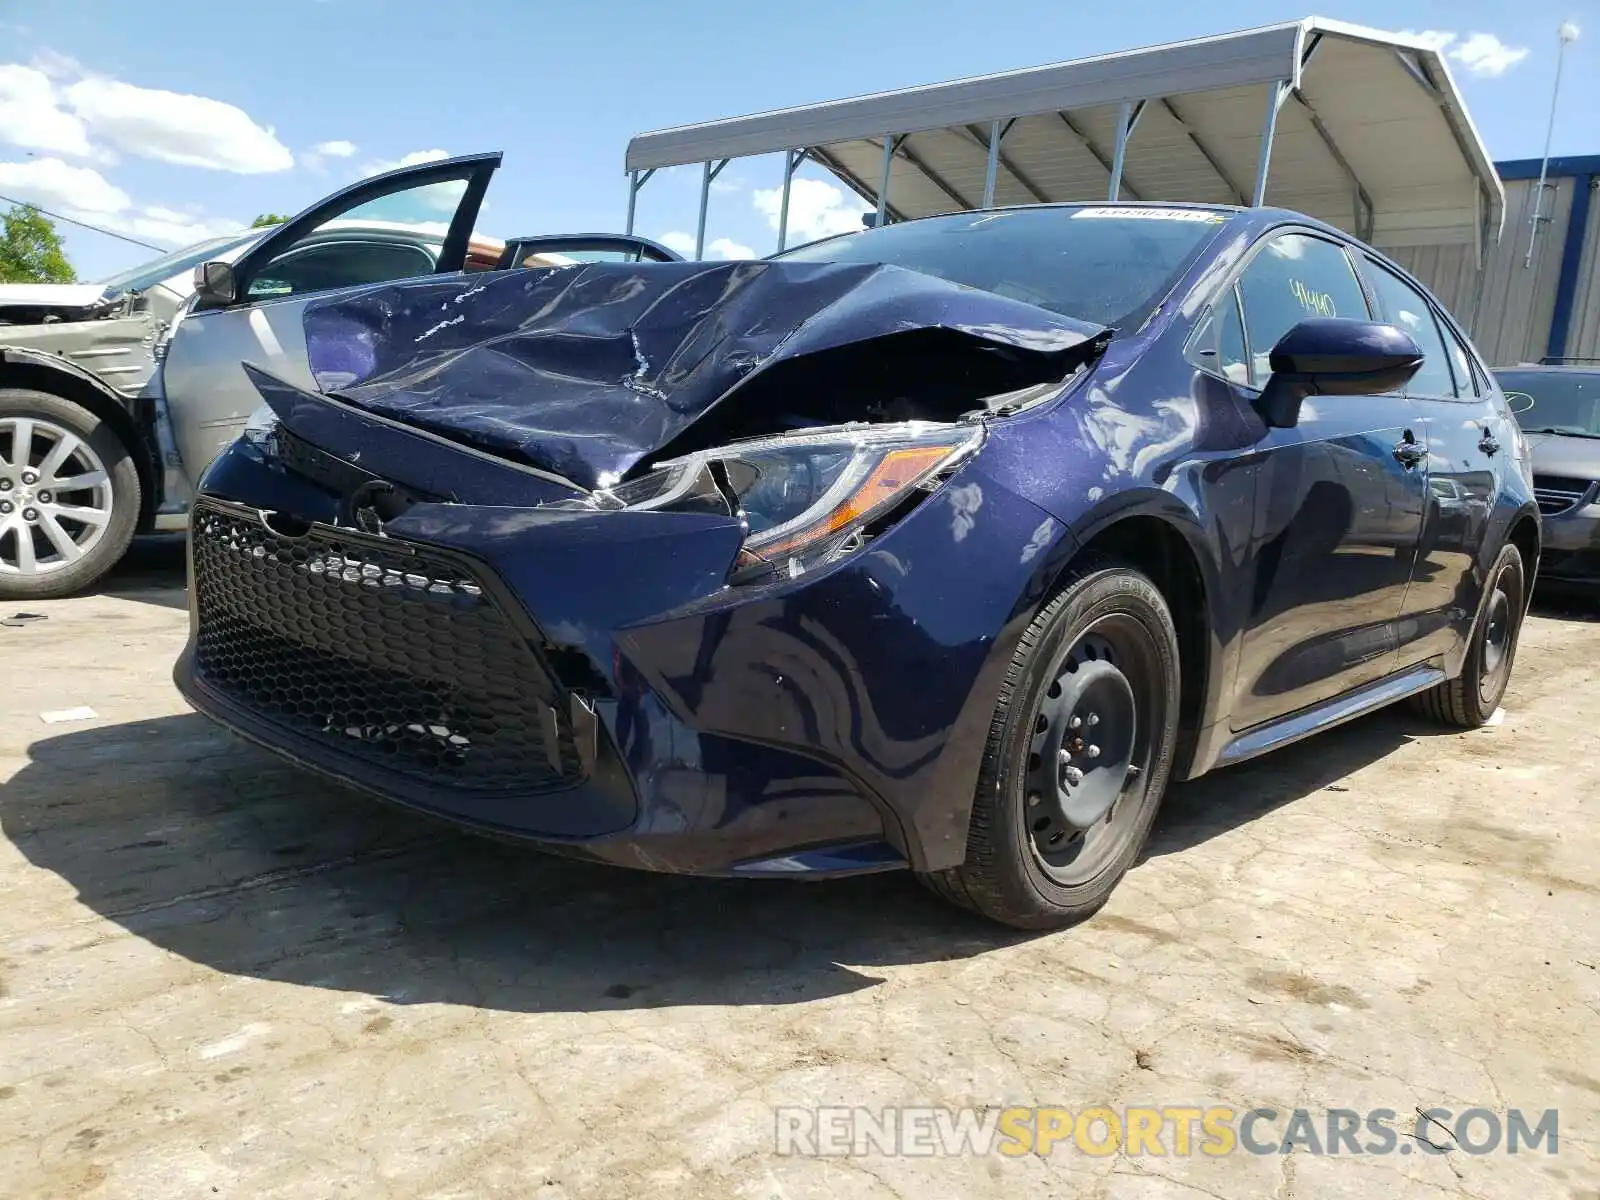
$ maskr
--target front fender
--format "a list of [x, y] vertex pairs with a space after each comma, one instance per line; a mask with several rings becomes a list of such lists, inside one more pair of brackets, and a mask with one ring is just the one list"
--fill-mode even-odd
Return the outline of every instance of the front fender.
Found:
[[[90, 389], [127, 412], [131, 413], [134, 393], [138, 391], [137, 385], [130, 394], [119, 390], [85, 367], [53, 350], [8, 342], [0, 347], [0, 362], [9, 367], [29, 367], [68, 376], [81, 385]], [[32, 326], [7, 331], [6, 337], [13, 338], [27, 334]], [[148, 376], [147, 372], [138, 379], [140, 387]], [[54, 329], [50, 325], [39, 329]], [[107, 322], [95, 322], [101, 326]]]

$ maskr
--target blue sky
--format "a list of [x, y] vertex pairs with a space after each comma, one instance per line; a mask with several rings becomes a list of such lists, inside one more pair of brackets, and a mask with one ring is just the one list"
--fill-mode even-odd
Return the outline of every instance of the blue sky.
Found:
[[[0, 194], [25, 198], [169, 247], [248, 221], [263, 210], [294, 211], [372, 168], [430, 151], [505, 150], [480, 226], [499, 235], [622, 228], [626, 192], [621, 159], [629, 136], [645, 130], [1199, 36], [1307, 15], [1279, 0], [1218, 6], [1146, 0], [1132, 21], [1129, 6], [1026, 0], [975, 6], [968, 0], [814, 0], [801, 6], [686, 0], [668, 6], [631, 0], [555, 4], [536, 0], [278, 0], [265, 5], [175, 0], [143, 5], [100, 0], [0, 0]], [[1451, 66], [1493, 157], [1537, 157], [1542, 148], [1559, 24], [1585, 15], [1568, 0], [1360, 1], [1325, 9], [1322, 15], [1378, 27], [1453, 33]], [[718, 183], [707, 236], [765, 254], [776, 236], [753, 192], [778, 184], [780, 159], [732, 162]], [[1600, 108], [1599, 25], [1569, 50], [1554, 149], [1569, 154], [1600, 152], [1600, 138], [1580, 115]], [[693, 230], [700, 181], [696, 167], [658, 174], [641, 194], [638, 231], [650, 236]], [[103, 235], [65, 228], [68, 251], [82, 277], [98, 277], [153, 255]], [[853, 215], [862, 206], [817, 186], [830, 177], [808, 168], [813, 180], [800, 221], [824, 228], [841, 201]]]

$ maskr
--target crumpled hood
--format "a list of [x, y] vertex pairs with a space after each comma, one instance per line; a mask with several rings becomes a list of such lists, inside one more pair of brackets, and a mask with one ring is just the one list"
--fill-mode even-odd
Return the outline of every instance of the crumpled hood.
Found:
[[765, 262], [600, 264], [458, 276], [381, 286], [308, 304], [303, 315], [311, 371], [321, 389], [359, 407], [561, 475], [586, 489], [604, 485], [673, 443], [714, 409], [739, 409], [743, 429], [767, 419], [777, 433], [794, 414], [817, 413], [825, 400], [832, 419], [871, 419], [865, 396], [889, 397], [900, 379], [911, 400], [933, 380], [946, 390], [970, 384], [966, 408], [981, 408], [984, 396], [1061, 377], [1099, 352], [1110, 332], [1012, 299], [888, 265]]
[[0, 304], [73, 307], [93, 304], [104, 295], [104, 285], [94, 283], [70, 284], [30, 284], [0, 283]]

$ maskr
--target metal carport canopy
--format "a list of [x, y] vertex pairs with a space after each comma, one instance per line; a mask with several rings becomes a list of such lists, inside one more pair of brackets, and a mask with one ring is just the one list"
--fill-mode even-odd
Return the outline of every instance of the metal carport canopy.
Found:
[[784, 191], [803, 155], [827, 169], [890, 220], [1000, 205], [1104, 199], [1275, 205], [1308, 213], [1383, 247], [1472, 244], [1478, 257], [1499, 236], [1504, 191], [1442, 55], [1417, 39], [1315, 17], [1288, 23], [1038, 67], [645, 133], [630, 140], [625, 166], [630, 175], [630, 227], [638, 188], [654, 169], [703, 162], [701, 242], [710, 181], [729, 159], [785, 152]]

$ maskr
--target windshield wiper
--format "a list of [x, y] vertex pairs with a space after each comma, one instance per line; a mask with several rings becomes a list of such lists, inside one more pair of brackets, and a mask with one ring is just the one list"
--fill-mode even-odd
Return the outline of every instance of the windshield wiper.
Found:
[[1530, 434], [1550, 434], [1595, 439], [1600, 439], [1600, 432], [1583, 431], [1570, 428], [1554, 427], [1525, 427], [1523, 432]]

